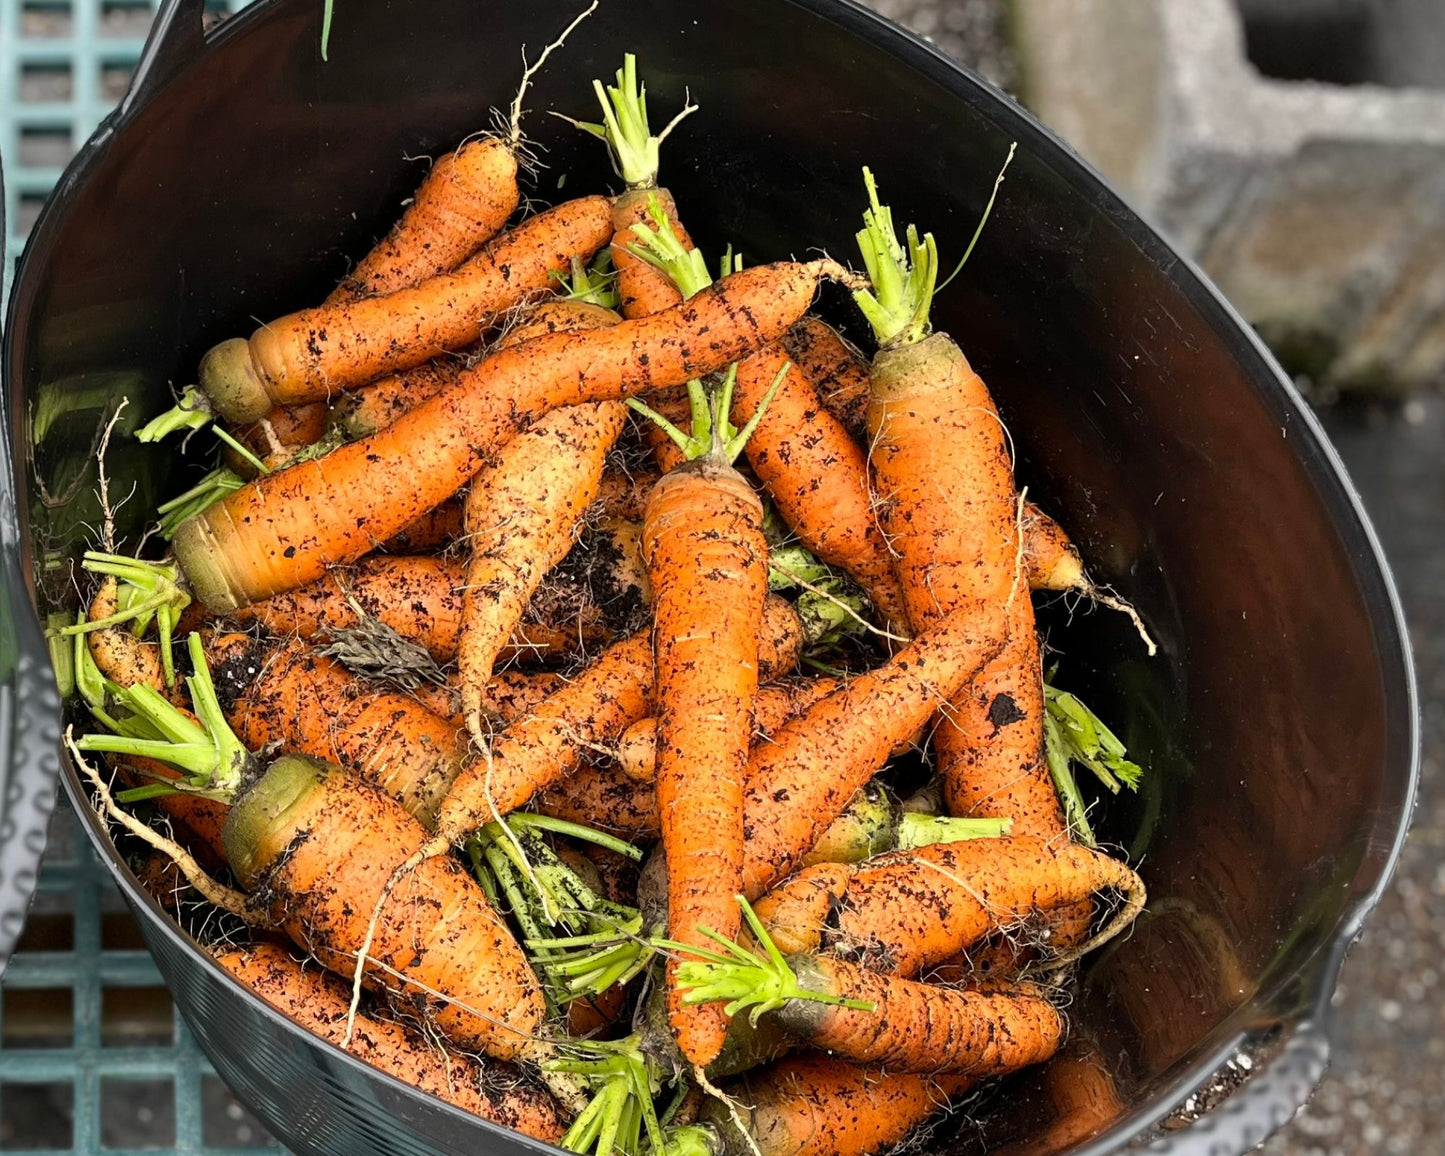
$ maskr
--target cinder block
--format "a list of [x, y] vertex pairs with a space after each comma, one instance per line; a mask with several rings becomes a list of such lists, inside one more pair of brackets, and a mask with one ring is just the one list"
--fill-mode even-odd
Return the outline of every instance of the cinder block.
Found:
[[[1331, 387], [1400, 391], [1445, 379], [1445, 5], [1439, 0], [1012, 0], [1024, 100], [1180, 242], [1292, 367]], [[1335, 81], [1266, 77], [1258, 65], [1277, 73], [1313, 75]]]

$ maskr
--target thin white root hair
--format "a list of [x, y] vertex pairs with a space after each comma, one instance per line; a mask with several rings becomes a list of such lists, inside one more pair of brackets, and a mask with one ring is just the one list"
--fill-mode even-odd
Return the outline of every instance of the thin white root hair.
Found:
[[723, 1104], [739, 1134], [743, 1137], [755, 1156], [763, 1156], [762, 1150], [754, 1137], [750, 1128], [745, 1124], [737, 1106], [738, 1102], [715, 1086], [709, 1079], [701, 1066], [693, 1065], [693, 1076], [699, 1087], [707, 1094]]
[[1114, 888], [1123, 893], [1124, 901], [1118, 910], [1102, 929], [1088, 939], [1059, 955], [1038, 970], [1040, 975], [1047, 975], [1068, 967], [1079, 959], [1106, 944], [1128, 928], [1142, 911], [1147, 900], [1147, 892], [1141, 877], [1130, 868], [1121, 864], [1122, 869], [1128, 872], [1128, 879], [1114, 884]]
[[122, 413], [129, 403], [128, 397], [123, 396], [120, 400], [105, 427], [96, 451], [98, 495], [103, 517], [100, 537], [103, 548], [107, 553], [115, 553], [114, 526], [115, 507], [111, 505], [109, 493], [109, 481], [105, 469], [105, 465], [110, 439], [114, 429]]
[[78, 768], [88, 780], [97, 794], [102, 812], [148, 845], [174, 862], [191, 886], [214, 906], [253, 925], [264, 925], [251, 908], [244, 894], [217, 882], [207, 874], [190, 854], [172, 840], [162, 835], [116, 804], [107, 783], [87, 760], [74, 742], [73, 728], [66, 727], [65, 742]]
[[1146, 649], [1149, 657], [1155, 656], [1158, 648], [1147, 629], [1138, 611], [1128, 602], [1109, 593], [1106, 587], [1097, 587], [1090, 583], [1086, 593], [1092, 601], [1120, 612], [1129, 617]]
[[510, 108], [507, 120], [508, 132], [508, 142], [514, 150], [518, 149], [523, 140], [520, 126], [523, 113], [523, 102], [525, 94], [534, 76], [542, 67], [552, 52], [562, 47], [570, 33], [597, 9], [601, 0], [592, 0], [591, 4], [568, 24], [556, 39], [545, 48], [534, 63], [527, 65], [524, 47], [523, 52], [524, 70], [520, 84]]

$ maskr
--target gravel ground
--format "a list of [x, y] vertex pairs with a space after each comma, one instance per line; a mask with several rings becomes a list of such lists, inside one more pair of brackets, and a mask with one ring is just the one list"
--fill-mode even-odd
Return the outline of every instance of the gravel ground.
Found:
[[[1264, 1145], [1264, 1156], [1390, 1156], [1441, 1151], [1440, 1122], [1445, 1120], [1445, 1084], [1439, 1076], [1445, 1052], [1445, 836], [1445, 522], [1445, 457], [1445, 399], [1434, 395], [1391, 408], [1338, 404], [1319, 413], [1345, 460], [1395, 570], [1416, 653], [1423, 711], [1424, 757], [1420, 797], [1414, 823], [1396, 879], [1347, 960], [1335, 998], [1332, 1066], [1315, 1097], [1294, 1122]], [[864, 0], [879, 12], [908, 26], [1007, 91], [1017, 88], [1019, 72], [1007, 40], [1007, 0]]]

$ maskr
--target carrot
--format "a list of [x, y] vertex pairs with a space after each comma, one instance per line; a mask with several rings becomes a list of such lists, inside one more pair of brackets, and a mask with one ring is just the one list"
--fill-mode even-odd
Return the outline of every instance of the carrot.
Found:
[[760, 956], [729, 942], [681, 965], [678, 980], [686, 1002], [701, 1004], [725, 1001], [732, 1016], [750, 1009], [753, 1022], [765, 1012], [795, 1039], [857, 1063], [880, 1063], [902, 1072], [966, 1072], [976, 1075], [999, 1075], [1049, 1059], [1059, 1048], [1065, 1023], [1059, 1013], [1032, 984], [986, 992], [953, 990], [871, 971], [839, 958], [781, 954], [760, 926], [753, 926], [767, 954]]
[[217, 964], [261, 999], [316, 1036], [347, 1051], [373, 1067], [472, 1114], [540, 1140], [556, 1142], [564, 1131], [556, 1105], [546, 1091], [528, 1082], [521, 1072], [494, 1065], [483, 1067], [462, 1056], [450, 1054], [401, 1025], [358, 1014], [348, 1040], [349, 993], [339, 979], [323, 971], [297, 962], [289, 951], [277, 944], [259, 943], [251, 947], [226, 949], [215, 957]]
[[486, 137], [469, 141], [437, 161], [413, 195], [407, 209], [388, 234], [352, 270], [324, 302], [329, 306], [392, 293], [453, 269], [495, 235], [518, 206], [517, 160], [512, 142], [501, 138]]
[[1023, 576], [1023, 547], [1006, 433], [988, 391], [949, 336], [929, 331], [928, 313], [937, 273], [937, 250], [932, 238], [910, 230], [907, 253], [897, 239], [889, 211], [880, 205], [871, 173], [863, 170], [871, 203], [859, 241], [875, 289], [854, 294], [879, 339], [880, 349], [871, 369], [868, 420], [873, 473], [882, 524], [891, 546], [913, 628], [922, 629], [962, 606], [1008, 608], [1008, 641], [1003, 651], [952, 701], [952, 710], [934, 736], [939, 772], [952, 814], [1011, 817], [1016, 833], [1057, 836], [1065, 830], [1063, 813], [1043, 759], [1043, 674], [1031, 603]]
[[[1126, 1109], [1114, 1077], [1102, 1055], [1092, 1045], [1080, 1042], [1077, 1037], [1038, 1074], [1036, 1081], [1048, 1102], [1048, 1122], [1040, 1129], [1038, 1121], [1030, 1121], [1029, 1138], [989, 1149], [999, 1156], [1050, 1156], [1093, 1138], [1122, 1117]], [[1038, 1102], [1025, 1098], [1021, 1093], [1021, 1102]]]
[[374, 436], [255, 481], [180, 525], [172, 547], [198, 598], [212, 610], [223, 613], [317, 579], [330, 564], [351, 562], [457, 491], [485, 461], [485, 457], [538, 413], [565, 405], [619, 398], [714, 371], [772, 339], [805, 310], [820, 280], [829, 275], [852, 279], [833, 262], [761, 266], [733, 275], [670, 311], [601, 330], [541, 337], [483, 360], [452, 386]]
[[566, 777], [554, 783], [535, 797], [533, 807], [541, 814], [584, 825], [635, 842], [651, 842], [660, 836], [660, 822], [654, 785], [631, 780], [612, 768], [583, 765]]
[[[466, 563], [458, 559], [432, 556], [409, 557], [374, 556], [347, 567], [333, 567], [318, 582], [271, 597], [235, 612], [234, 619], [259, 622], [271, 633], [284, 636], [292, 634], [308, 639], [364, 627], [364, 617], [376, 620], [404, 638], [425, 648], [438, 662], [449, 662], [457, 656], [463, 611]], [[571, 655], [586, 647], [611, 642], [611, 632], [603, 622], [589, 620], [578, 624], [523, 621], [499, 653], [501, 661], [535, 661]]]
[[427, 553], [444, 547], [462, 534], [464, 529], [463, 502], [456, 497], [440, 504], [418, 517], [382, 544], [379, 549], [388, 553], [398, 555]]
[[854, 679], [786, 724], [752, 754], [746, 776], [745, 809], [755, 820], [748, 822], [741, 891], [754, 899], [793, 870], [864, 784], [882, 767], [900, 742], [909, 742], [933, 713], [1000, 651], [1004, 638], [1003, 613], [966, 605], [920, 636], [884, 666]]
[[431, 827], [437, 808], [465, 761], [455, 726], [407, 696], [370, 685], [296, 640], [277, 647], [254, 644], [245, 634], [209, 638], [206, 645], [216, 663], [228, 722], [248, 749], [261, 749], [273, 743], [283, 749], [340, 765], [395, 800], [424, 825]]
[[660, 475], [655, 473], [643, 472], [632, 474], [609, 470], [603, 474], [593, 508], [599, 518], [609, 518], [625, 521], [639, 521], [645, 512], [647, 498]]
[[[835, 691], [841, 684], [836, 678], [820, 677], [816, 678], [794, 678], [760, 686], [754, 700], [754, 742], [769, 741], [771, 734], [792, 718], [804, 712], [814, 703]], [[655, 780], [657, 748], [657, 718], [651, 717], [630, 726], [618, 740], [616, 755], [618, 766], [622, 773], [639, 782], [651, 782]]]
[[283, 755], [262, 769], [226, 723], [198, 634], [189, 638], [194, 674], [187, 680], [199, 727], [145, 686], [124, 691], [126, 704], [159, 739], [87, 734], [75, 743], [76, 750], [156, 757], [188, 773], [185, 782], [231, 805], [221, 836], [227, 860], [235, 876], [277, 926], [327, 967], [347, 975], [360, 957], [370, 986], [402, 1001], [459, 1047], [507, 1059], [547, 1059], [552, 1049], [538, 1036], [545, 1014], [545, 1000], [526, 958], [478, 885], [450, 858], [428, 859], [415, 867], [404, 893], [385, 890], [396, 869], [427, 841], [427, 832], [401, 805], [338, 768], [304, 756]]
[[453, 383], [468, 364], [470, 350], [460, 350], [455, 353], [437, 357], [421, 365], [386, 376], [348, 391], [329, 407], [333, 423], [350, 439], [370, 436]]
[[868, 363], [862, 353], [825, 322], [813, 315], [808, 315], [799, 321], [780, 341], [801, 377], [811, 385], [824, 406], [861, 444], [867, 444], [866, 412], [870, 393]]
[[[255, 422], [240, 426], [232, 431], [235, 437], [262, 459], [267, 468], [278, 468], [287, 462], [289, 454], [320, 441], [327, 431], [328, 407], [325, 402], [318, 401], [292, 407], [275, 407]], [[228, 446], [222, 453], [229, 467], [246, 476], [254, 474], [254, 466]]]
[[[501, 448], [498, 457], [472, 480], [465, 506], [467, 541], [471, 554], [464, 581], [464, 603], [458, 651], [463, 708], [469, 730], [478, 742], [485, 741], [481, 715], [484, 692], [501, 651], [520, 623], [544, 576], [571, 551], [575, 525], [595, 497], [607, 455], [624, 427], [627, 408], [618, 402], [602, 402], [551, 411]], [[619, 318], [610, 310], [582, 301], [564, 301], [547, 307], [507, 340], [522, 342], [533, 332], [578, 332], [614, 325]]]
[[906, 977], [953, 958], [989, 933], [1057, 909], [1085, 902], [1103, 890], [1118, 890], [1127, 899], [1116, 922], [1127, 921], [1143, 906], [1143, 884], [1128, 866], [1079, 845], [1017, 835], [1007, 838], [938, 843], [886, 855], [857, 867], [829, 863], [804, 869], [755, 904], [759, 917], [783, 953], [830, 953]]
[[[504, 727], [522, 717], [565, 684], [563, 676], [549, 672], [497, 671], [485, 689], [483, 710]], [[460, 689], [453, 681], [441, 687], [429, 681], [410, 693], [430, 711], [450, 721], [458, 733], [465, 730], [460, 701]]]
[[[531, 797], [574, 772], [589, 749], [611, 745], [626, 727], [651, 713], [654, 666], [651, 640], [644, 632], [613, 645], [572, 680], [492, 739], [487, 754], [473, 762], [455, 781], [437, 816], [438, 841], [458, 842], [484, 824], [525, 804]], [[797, 617], [783, 599], [768, 599], [754, 661], [772, 671], [788, 669], [797, 661]]]
[[905, 1139], [912, 1130], [973, 1087], [976, 1077], [956, 1074], [924, 1076], [855, 1065], [839, 1058], [811, 1053], [784, 1059], [723, 1085], [727, 1103], [708, 1100], [701, 1125], [675, 1131], [671, 1139], [668, 1156], [870, 1156]]
[[278, 319], [257, 330], [250, 339], [231, 339], [212, 348], [200, 362], [200, 388], [215, 411], [231, 421], [253, 420], [276, 405], [327, 399], [337, 391], [364, 384], [385, 374], [417, 366], [446, 351], [474, 343], [493, 318], [531, 296], [546, 291], [554, 274], [565, 271], [574, 255], [589, 256], [610, 238], [610, 206], [604, 197], [584, 197], [531, 217], [501, 236], [459, 269], [385, 295], [303, 310]]

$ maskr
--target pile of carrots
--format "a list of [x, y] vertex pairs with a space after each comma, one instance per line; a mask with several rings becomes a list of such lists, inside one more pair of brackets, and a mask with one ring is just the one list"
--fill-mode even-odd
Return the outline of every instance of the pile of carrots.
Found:
[[[150, 548], [87, 554], [92, 596], [55, 642], [64, 679], [94, 720], [70, 743], [104, 813], [161, 864], [143, 875], [178, 912], [219, 906], [249, 930], [211, 947], [216, 964], [308, 1031], [476, 1115], [579, 1152], [864, 1156], [896, 1141], [982, 1084], [1052, 1057], [1068, 1035], [1064, 1009], [1074, 962], [1127, 925], [1145, 901], [1138, 874], [1094, 845], [1074, 767], [1087, 766], [1113, 791], [1138, 780], [1119, 740], [1077, 699], [1046, 685], [1031, 589], [1096, 593], [1064, 531], [1018, 491], [1003, 422], [960, 346], [928, 320], [940, 264], [933, 236], [898, 230], [865, 169], [860, 274], [831, 259], [744, 266], [729, 253], [716, 277], [684, 227], [686, 212], [658, 182], [660, 133], [652, 129], [632, 57], [609, 88], [595, 84], [604, 119], [579, 125], [605, 142], [624, 192], [583, 196], [516, 221], [525, 158], [518, 130], [470, 140], [435, 164], [393, 229], [322, 302], [214, 347], [177, 406], [139, 431], [143, 440], [220, 438], [222, 460], [197, 486], [161, 508]], [[877, 346], [870, 359], [809, 310], [825, 279], [850, 289]]]

